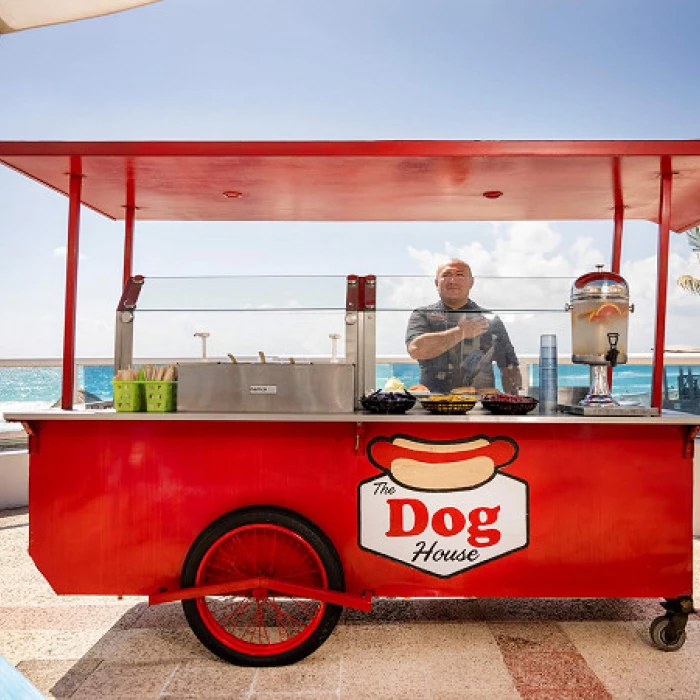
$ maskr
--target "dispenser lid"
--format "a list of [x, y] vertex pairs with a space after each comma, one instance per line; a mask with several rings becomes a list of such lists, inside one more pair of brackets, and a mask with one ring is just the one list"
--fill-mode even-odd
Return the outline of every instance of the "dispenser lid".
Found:
[[629, 300], [629, 289], [627, 284], [623, 277], [618, 274], [611, 272], [607, 272], [600, 269], [597, 271], [584, 274], [575, 281], [571, 289], [571, 300], [584, 299], [605, 299], [614, 298], [620, 300]]

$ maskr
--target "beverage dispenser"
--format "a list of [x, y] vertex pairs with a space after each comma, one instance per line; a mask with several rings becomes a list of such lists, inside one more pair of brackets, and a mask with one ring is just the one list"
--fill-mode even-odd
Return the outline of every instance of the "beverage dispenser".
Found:
[[629, 305], [629, 292], [627, 283], [619, 274], [603, 271], [601, 264], [596, 271], [582, 275], [572, 285], [570, 301], [566, 308], [571, 312], [572, 334], [572, 363], [589, 364], [594, 370], [591, 387], [586, 397], [579, 403], [583, 406], [609, 406], [618, 404], [611, 398], [608, 380], [608, 368], [627, 362], [628, 332], [628, 319], [633, 307]]

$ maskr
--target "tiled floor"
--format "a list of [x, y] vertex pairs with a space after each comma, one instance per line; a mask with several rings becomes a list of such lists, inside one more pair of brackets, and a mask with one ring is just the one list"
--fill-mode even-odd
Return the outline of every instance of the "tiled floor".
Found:
[[[0, 653], [48, 697], [88, 700], [181, 698], [358, 699], [516, 699], [559, 700], [700, 698], [700, 621], [696, 615], [689, 618], [687, 644], [677, 653], [663, 653], [653, 648], [648, 638], [648, 623], [662, 611], [655, 600], [589, 601], [494, 600], [432, 601], [378, 601], [370, 615], [347, 610], [329, 640], [312, 656], [292, 667], [264, 669], [240, 668], [218, 661], [198, 642], [187, 626], [179, 603], [149, 608], [141, 598], [55, 596], [27, 556], [28, 515], [25, 509], [0, 512]], [[695, 598], [700, 600], [700, 541], [695, 541]], [[0, 686], [0, 700], [13, 700]]]

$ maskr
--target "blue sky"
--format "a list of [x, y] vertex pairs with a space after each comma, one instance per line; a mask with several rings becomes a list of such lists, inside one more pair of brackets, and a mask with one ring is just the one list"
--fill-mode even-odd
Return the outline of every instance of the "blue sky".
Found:
[[[700, 134], [700, 52], [697, 46], [700, 3], [681, 0], [645, 1], [398, 1], [311, 2], [208, 0], [164, 0], [149, 6], [102, 18], [17, 33], [0, 38], [0, 140], [92, 140], [489, 139], [594, 139], [697, 138]], [[146, 274], [428, 274], [439, 256], [456, 252], [478, 256], [477, 274], [518, 273], [517, 235], [550, 241], [550, 250], [529, 259], [526, 273], [543, 274], [560, 255], [565, 274], [579, 275], [594, 259], [609, 262], [609, 224], [552, 223], [540, 229], [487, 223], [341, 226], [314, 224], [143, 224], [137, 230], [134, 271]], [[0, 309], [0, 357], [60, 355], [66, 200], [7, 170], [0, 169], [0, 293], [5, 302]], [[113, 312], [120, 290], [122, 225], [85, 212], [82, 222], [78, 355], [110, 355], [113, 341]], [[632, 222], [626, 230], [625, 252], [633, 298], [652, 303], [656, 227]], [[694, 321], [698, 300], [682, 297], [672, 288], [668, 344], [700, 344]], [[673, 236], [671, 274], [698, 272], [684, 237]], [[648, 351], [651, 318], [645, 309], [634, 321], [631, 350]], [[161, 347], [142, 347], [159, 355], [198, 349], [188, 330]], [[534, 351], [532, 332], [517, 334], [523, 352]]]

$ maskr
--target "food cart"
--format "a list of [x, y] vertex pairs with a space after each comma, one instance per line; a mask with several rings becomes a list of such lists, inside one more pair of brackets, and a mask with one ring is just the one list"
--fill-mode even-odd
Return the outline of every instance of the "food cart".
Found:
[[[58, 594], [144, 595], [154, 604], [182, 600], [188, 622], [203, 644], [223, 659], [244, 665], [280, 665], [294, 662], [313, 652], [331, 633], [344, 606], [369, 611], [375, 597], [660, 598], [666, 612], [650, 624], [651, 639], [662, 650], [681, 648], [688, 614], [692, 613], [692, 462], [699, 417], [655, 410], [656, 415], [492, 414], [478, 407], [463, 415], [433, 415], [417, 406], [401, 416], [363, 412], [360, 398], [374, 388], [374, 346], [377, 278], [350, 274], [346, 281], [346, 351], [342, 363], [324, 366], [272, 366], [261, 376], [259, 367], [212, 363], [181, 367], [177, 412], [149, 413], [73, 409], [76, 278], [81, 204], [125, 224], [124, 292], [117, 311], [116, 368], [131, 362], [133, 319], [143, 281], [130, 269], [136, 220], [419, 221], [460, 220], [611, 220], [613, 274], [619, 273], [624, 219], [645, 219], [659, 223], [656, 324], [651, 405], [660, 410], [670, 234], [700, 222], [700, 141], [510, 142], [417, 141], [413, 142], [223, 143], [0, 143], [0, 162], [69, 197], [68, 244], [62, 408], [9, 414], [5, 418], [23, 422], [30, 436], [30, 555]], [[315, 405], [297, 400], [318, 380], [322, 371], [325, 399]], [[480, 465], [477, 479], [465, 465]]]

